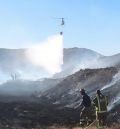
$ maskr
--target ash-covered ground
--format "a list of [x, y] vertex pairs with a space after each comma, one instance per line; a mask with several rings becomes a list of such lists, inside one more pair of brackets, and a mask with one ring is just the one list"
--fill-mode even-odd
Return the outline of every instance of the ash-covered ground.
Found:
[[0, 122], [1, 126], [18, 127], [23, 127], [30, 128], [35, 127], [38, 125], [45, 125], [47, 126], [55, 124], [64, 125], [77, 124], [79, 121], [79, 109], [71, 109], [69, 108], [59, 109], [59, 105], [55, 105], [51, 104], [48, 102], [44, 104], [44, 103], [31, 102], [21, 101], [15, 102], [15, 101], [13, 102], [1, 102], [0, 105]]
[[[72, 109], [74, 108], [58, 108], [63, 105], [55, 105], [51, 103], [45, 98], [42, 98], [45, 100], [41, 102], [43, 103], [37, 101], [36, 99], [36, 102], [23, 100], [24, 101], [17, 100], [19, 101], [13, 101], [0, 102], [0, 129], [43, 129], [44, 126], [44, 129], [53, 125], [56, 125], [70, 127], [79, 126], [79, 119], [80, 108]], [[108, 119], [108, 123], [110, 127], [115, 121], [115, 123], [119, 123], [120, 117], [120, 111], [119, 106], [115, 106], [117, 107], [115, 108], [109, 112]], [[91, 116], [91, 119], [94, 120], [95, 118], [95, 113], [93, 109]], [[28, 98], [26, 99], [30, 99], [32, 98]]]

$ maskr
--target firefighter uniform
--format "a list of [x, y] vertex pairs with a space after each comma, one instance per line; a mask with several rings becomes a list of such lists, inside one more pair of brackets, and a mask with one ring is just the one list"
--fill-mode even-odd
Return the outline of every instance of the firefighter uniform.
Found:
[[90, 115], [91, 109], [91, 101], [90, 97], [86, 94], [84, 89], [81, 89], [80, 94], [81, 92], [82, 97], [82, 101], [80, 105], [80, 107], [82, 107], [80, 114], [80, 124], [84, 123], [82, 122], [84, 121], [88, 123], [90, 120], [91, 113]]
[[98, 93], [93, 101], [93, 103], [96, 108], [96, 120], [98, 121], [98, 125], [101, 126], [106, 125], [107, 110], [107, 106], [108, 104], [106, 96], [105, 96], [101, 94], [99, 96]]

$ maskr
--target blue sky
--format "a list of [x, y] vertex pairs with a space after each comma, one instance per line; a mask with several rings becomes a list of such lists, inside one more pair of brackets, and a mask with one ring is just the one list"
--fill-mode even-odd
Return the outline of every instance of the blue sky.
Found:
[[53, 17], [65, 17], [66, 23], [64, 29], [64, 47], [77, 47], [88, 48], [96, 51], [102, 54], [106, 55], [110, 55], [120, 53], [120, 0], [0, 0], [0, 48], [21, 48], [29, 46], [29, 44], [35, 44], [39, 42], [44, 41], [47, 37], [58, 33], [61, 29], [59, 25], [60, 21], [56, 19], [53, 19]]

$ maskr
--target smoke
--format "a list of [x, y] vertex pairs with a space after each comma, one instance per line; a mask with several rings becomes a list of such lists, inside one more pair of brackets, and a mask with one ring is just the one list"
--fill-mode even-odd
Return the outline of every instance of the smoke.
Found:
[[100, 90], [104, 90], [108, 88], [109, 88], [115, 84], [116, 84], [116, 82], [120, 80], [120, 72], [118, 72], [113, 78], [111, 82], [111, 83], [108, 84], [101, 88], [103, 89]]
[[108, 111], [109, 111], [115, 107], [116, 105], [120, 103], [120, 94], [117, 95], [117, 96], [113, 98], [108, 106]]
[[109, 111], [115, 107], [116, 105], [120, 103], [120, 93], [118, 87], [120, 86], [118, 85], [120, 82], [120, 70], [113, 78], [111, 82], [103, 87], [102, 86], [101, 90], [105, 90], [109, 88], [112, 88], [112, 95], [111, 93], [112, 97], [111, 95], [112, 98], [109, 103], [108, 107], [108, 111]]
[[46, 70], [51, 74], [54, 74], [61, 71], [61, 66], [63, 63], [63, 36], [61, 35], [54, 35], [56, 36], [47, 37], [49, 38], [45, 41], [41, 43], [38, 43], [38, 44], [31, 47], [26, 51], [26, 55], [28, 59], [29, 59], [31, 63], [37, 66], [43, 67]]

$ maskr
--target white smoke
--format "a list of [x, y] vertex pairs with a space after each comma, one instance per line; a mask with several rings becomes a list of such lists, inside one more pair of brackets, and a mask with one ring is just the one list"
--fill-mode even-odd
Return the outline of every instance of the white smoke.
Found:
[[120, 103], [120, 94], [117, 95], [117, 96], [113, 98], [108, 106], [108, 111], [109, 111], [113, 108], [119, 103]]
[[[101, 90], [104, 90], [113, 86], [117, 83], [120, 82], [120, 71], [113, 77], [112, 81], [108, 84], [102, 87]], [[109, 103], [108, 107], [108, 111], [109, 111], [113, 108], [119, 103], [120, 103], [120, 92], [119, 94], [115, 94], [111, 101]], [[113, 88], [115, 88], [114, 86]]]
[[115, 83], [116, 85], [116, 82], [120, 80], [120, 72], [118, 72], [113, 78], [111, 82], [112, 83], [106, 84], [108, 85], [103, 86], [101, 90], [104, 90], [114, 85]]
[[42, 67], [47, 70], [50, 74], [54, 74], [61, 71], [61, 66], [63, 63], [63, 36], [61, 35], [54, 35], [56, 36], [47, 37], [49, 38], [45, 41], [41, 43], [38, 43], [38, 44], [31, 47], [26, 51], [26, 55], [29, 60], [35, 65]]

